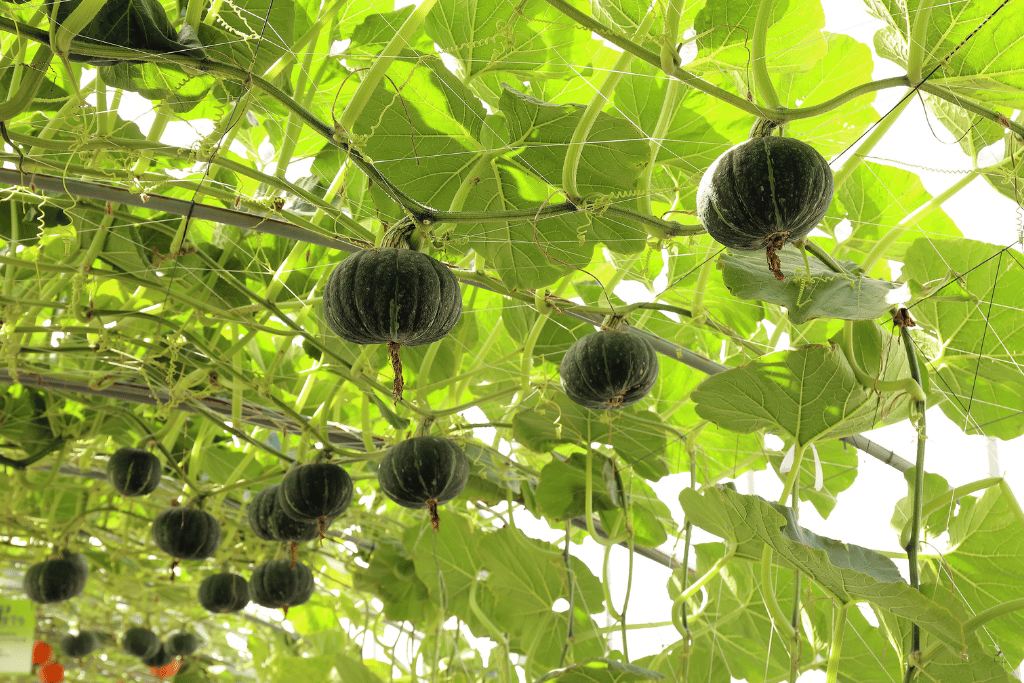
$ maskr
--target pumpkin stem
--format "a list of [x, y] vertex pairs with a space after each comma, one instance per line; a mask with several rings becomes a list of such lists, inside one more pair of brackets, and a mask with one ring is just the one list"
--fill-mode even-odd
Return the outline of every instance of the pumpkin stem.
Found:
[[[291, 554], [291, 560], [290, 567], [292, 570], [296, 566], [297, 560], [298, 542], [293, 541], [290, 546]], [[322, 537], [322, 531], [321, 533], [321, 539]]]
[[440, 531], [439, 530], [438, 502], [436, 498], [431, 498], [426, 501], [431, 522], [434, 532]]
[[172, 561], [170, 568], [170, 581], [173, 585], [176, 575], [175, 574], [175, 570], [179, 563], [178, 559], [174, 558]]
[[789, 233], [785, 231], [770, 234], [765, 237], [766, 252], [767, 262], [769, 270], [778, 281], [785, 281], [785, 276], [781, 270], [781, 261], [777, 253], [786, 243]]
[[402, 399], [404, 385], [404, 381], [402, 371], [402, 365], [399, 351], [401, 344], [389, 340], [388, 345], [388, 352], [394, 374], [393, 389], [393, 393], [396, 403]]
[[321, 541], [325, 538], [326, 520], [326, 516], [321, 516], [317, 518], [318, 526], [319, 539], [317, 539]]

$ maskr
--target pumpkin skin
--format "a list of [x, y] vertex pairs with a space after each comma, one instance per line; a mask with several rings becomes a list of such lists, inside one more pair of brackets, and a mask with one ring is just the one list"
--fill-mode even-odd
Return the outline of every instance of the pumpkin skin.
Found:
[[351, 502], [354, 490], [353, 482], [347, 472], [341, 467], [332, 463], [309, 463], [291, 468], [286, 474], [277, 491], [277, 505], [285, 515], [294, 520], [303, 521], [318, 520], [321, 525], [321, 533], [327, 519], [335, 518], [345, 511]]
[[[760, 250], [773, 245], [777, 249], [789, 242], [803, 238], [818, 224], [827, 212], [834, 193], [833, 175], [826, 159], [811, 146], [793, 138], [767, 136], [753, 138], [731, 148], [716, 159], [703, 175], [697, 191], [697, 216], [703, 226], [714, 239], [726, 247], [739, 250]], [[776, 266], [772, 270], [777, 279], [785, 279]], [[770, 266], [773, 252], [769, 251]]]
[[122, 648], [125, 653], [142, 658], [153, 656], [158, 653], [161, 647], [161, 643], [159, 637], [154, 633], [146, 628], [138, 627], [132, 627], [127, 631], [122, 639]]
[[244, 577], [230, 573], [222, 573], [206, 577], [201, 583], [198, 592], [198, 600], [203, 607], [212, 613], [227, 613], [242, 610], [250, 601], [250, 595], [248, 583]]
[[253, 602], [268, 608], [285, 608], [302, 604], [312, 596], [315, 586], [312, 571], [304, 564], [285, 559], [267, 561], [254, 569], [250, 582]]
[[274, 484], [259, 491], [247, 507], [247, 517], [250, 527], [259, 538], [269, 541], [298, 542], [309, 541], [319, 537], [318, 523], [307, 520], [296, 520], [286, 514], [278, 503], [278, 494], [279, 484]]
[[422, 436], [409, 439], [394, 446], [385, 454], [378, 469], [378, 482], [381, 489], [391, 500], [406, 508], [430, 510], [431, 520], [435, 530], [439, 528], [436, 506], [446, 503], [458, 496], [467, 485], [469, 472], [468, 460], [463, 450], [455, 443], [447, 439], [433, 436]]
[[81, 658], [91, 654], [96, 648], [97, 644], [97, 640], [94, 634], [89, 631], [80, 631], [78, 635], [74, 635], [68, 634], [62, 637], [60, 644], [62, 649], [66, 656], [70, 657]]
[[170, 636], [164, 644], [166, 651], [173, 656], [183, 655], [190, 655], [196, 651], [200, 643], [198, 637], [191, 633], [183, 632], [179, 632]]
[[582, 337], [569, 348], [562, 359], [559, 370], [563, 390], [572, 401], [586, 408], [605, 410], [631, 405], [641, 400], [649, 393], [657, 378], [659, 370], [657, 354], [652, 345], [641, 336], [610, 330], [603, 330]]
[[121, 494], [128, 497], [147, 495], [156, 489], [160, 481], [162, 468], [159, 459], [151, 453], [140, 449], [127, 447], [120, 449], [113, 454], [108, 462], [107, 473], [110, 484]]
[[168, 652], [165, 645], [161, 643], [156, 653], [150, 656], [141, 658], [142, 663], [147, 666], [159, 668], [167, 665], [174, 661], [175, 656]]
[[49, 559], [31, 566], [26, 572], [23, 581], [24, 592], [32, 601], [42, 604], [62, 602], [80, 594], [86, 583], [89, 572], [88, 563], [82, 554], [62, 551], [57, 558]]
[[367, 250], [350, 255], [337, 266], [328, 279], [323, 298], [324, 318], [330, 328], [342, 339], [362, 345], [392, 342], [407, 346], [415, 346], [438, 341], [450, 332], [461, 316], [462, 300], [458, 281], [448, 268], [428, 255], [412, 250], [387, 247]]
[[162, 511], [153, 522], [152, 531], [154, 540], [161, 549], [173, 557], [187, 560], [201, 559], [213, 556], [222, 540], [220, 525], [213, 516], [201, 510], [179, 506], [175, 506]]
[[345, 258], [330, 275], [323, 296], [323, 315], [328, 327], [344, 340], [363, 345], [387, 343], [394, 375], [393, 394], [397, 401], [401, 399], [404, 385], [399, 348], [403, 346], [416, 346], [435, 342], [447, 335], [459, 320], [462, 310], [461, 290], [457, 279], [448, 268], [428, 255], [409, 249], [386, 246], [356, 253]]

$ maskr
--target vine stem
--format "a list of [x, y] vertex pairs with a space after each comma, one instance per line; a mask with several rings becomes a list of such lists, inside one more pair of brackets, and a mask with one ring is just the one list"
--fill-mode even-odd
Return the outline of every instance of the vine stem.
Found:
[[438, 0], [423, 0], [409, 16], [381, 52], [375, 58], [372, 65], [347, 104], [340, 117], [338, 123], [346, 131], [351, 131], [365, 106], [388, 69], [402, 50], [412, 43], [413, 35]]
[[921, 0], [917, 7], [912, 26], [908, 26], [909, 47], [907, 61], [907, 75], [911, 83], [918, 84], [922, 79], [922, 68], [930, 18], [935, 0]]
[[850, 157], [833, 175], [834, 187], [839, 188], [844, 183], [891, 128], [913, 99], [914, 89], [909, 89], [897, 105], [878, 121], [874, 125], [870, 132], [857, 147]]
[[832, 635], [830, 644], [826, 676], [826, 683], [836, 683], [838, 675], [838, 671], [843, 638], [845, 633], [845, 628], [847, 621], [847, 616], [848, 604], [842, 604], [838, 608], [833, 621]]
[[868, 374], [860, 367], [855, 354], [853, 340], [853, 320], [844, 321], [841, 347], [845, 356], [859, 383], [865, 388], [883, 393], [906, 392], [917, 401], [926, 401], [926, 396], [920, 384], [913, 377], [894, 380], [881, 380]]
[[[918, 552], [923, 512], [924, 478], [925, 473], [924, 466], [927, 434], [926, 427], [925, 402], [919, 400], [914, 404], [917, 415], [917, 455], [915, 465], [915, 473], [913, 497], [913, 509], [910, 539], [906, 547], [909, 562], [910, 584], [914, 589], [920, 589], [920, 572], [918, 562]], [[906, 352], [911, 375], [915, 382], [922, 384], [921, 374], [913, 341], [906, 326], [901, 326], [900, 333]], [[912, 659], [919, 656], [921, 645], [920, 626], [914, 621], [911, 632], [911, 647]], [[908, 667], [908, 676], [912, 675], [913, 665]]]
[[592, 449], [588, 449], [586, 456], [585, 483], [585, 514], [587, 529], [592, 539], [601, 546], [608, 546], [622, 542], [630, 535], [628, 531], [625, 531], [620, 534], [613, 536], [613, 530], [607, 530], [608, 537], [603, 537], [598, 535], [594, 526], [593, 515], [593, 482], [592, 477], [593, 467], [592, 465], [594, 454]]
[[768, 73], [766, 55], [767, 32], [773, 11], [774, 0], [760, 0], [756, 17], [751, 43], [751, 65], [756, 88], [758, 94], [770, 108], [775, 109], [780, 108], [780, 100]]
[[773, 550], [771, 546], [765, 543], [762, 553], [760, 579], [760, 587], [764, 603], [774, 624], [779, 630], [786, 641], [792, 642], [795, 633], [789, 618], [781, 608], [774, 591], [771, 573]]
[[[571, 201], [582, 198], [577, 186], [577, 172], [584, 148], [593, 125], [635, 56], [627, 52], [623, 52], [605, 78], [599, 89], [594, 95], [584, 111], [569, 141], [562, 169], [562, 188]], [[641, 24], [633, 35], [634, 40], [646, 35], [654, 21], [656, 13], [652, 10], [648, 12]]]

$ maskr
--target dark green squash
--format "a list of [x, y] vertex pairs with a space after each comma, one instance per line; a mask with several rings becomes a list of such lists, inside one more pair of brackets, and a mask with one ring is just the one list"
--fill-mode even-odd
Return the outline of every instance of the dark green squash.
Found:
[[178, 632], [173, 634], [165, 641], [164, 645], [167, 652], [173, 656], [185, 656], [190, 655], [198, 649], [200, 642], [197, 636], [191, 633], [185, 632]]
[[305, 519], [296, 520], [285, 513], [278, 502], [278, 490], [281, 484], [273, 484], [259, 491], [248, 505], [247, 516], [250, 527], [259, 538], [270, 541], [299, 542], [310, 541], [320, 536], [318, 522]]
[[256, 567], [250, 580], [250, 587], [253, 601], [260, 605], [270, 608], [287, 608], [305, 603], [313, 594], [315, 587], [312, 571], [304, 564], [284, 559], [267, 561]]
[[26, 572], [23, 581], [24, 592], [32, 601], [42, 604], [62, 602], [80, 594], [86, 583], [89, 572], [88, 564], [83, 554], [60, 551], [57, 556], [31, 566]]
[[168, 652], [165, 645], [161, 643], [156, 653], [149, 656], [140, 658], [142, 663], [147, 666], [158, 668], [166, 666], [175, 660], [175, 655]]
[[162, 550], [177, 559], [193, 560], [211, 557], [216, 551], [222, 539], [220, 525], [212, 515], [198, 509], [179, 506], [175, 506], [162, 511], [153, 522], [152, 529], [154, 541]]
[[[459, 282], [449, 268], [427, 255], [411, 249], [383, 246], [353, 254], [344, 259], [330, 275], [323, 294], [323, 315], [328, 326], [341, 338], [357, 344], [387, 344], [395, 375], [394, 393], [397, 400], [401, 398], [403, 385], [399, 347], [422, 345], [438, 341], [448, 334], [458, 321], [462, 311], [462, 300]], [[383, 245], [407, 243], [402, 237], [416, 226], [408, 219], [403, 219], [386, 235]]]
[[207, 577], [202, 581], [198, 590], [198, 600], [203, 607], [212, 613], [226, 613], [239, 611], [248, 605], [250, 598], [248, 583], [244, 577], [234, 574], [225, 572]]
[[308, 522], [315, 521], [318, 526], [318, 534], [322, 537], [328, 522], [342, 514], [348, 507], [352, 499], [354, 488], [351, 478], [343, 468], [333, 463], [309, 463], [292, 467], [286, 474], [277, 490], [277, 505], [285, 515], [295, 520]]
[[80, 658], [84, 657], [92, 653], [96, 649], [97, 643], [96, 635], [89, 631], [81, 631], [76, 635], [68, 634], [62, 637], [60, 642], [61, 648], [65, 655], [69, 657]]
[[108, 481], [120, 494], [131, 497], [146, 495], [155, 490], [160, 482], [162, 468], [159, 459], [153, 454], [143, 450], [135, 448], [126, 447], [118, 450], [112, 455], [108, 463], [107, 469]]
[[659, 369], [657, 354], [652, 345], [640, 335], [614, 330], [603, 330], [582, 337], [567, 350], [560, 364], [559, 373], [563, 390], [572, 401], [584, 407], [605, 410], [631, 405], [641, 400], [649, 393], [657, 378]]
[[785, 280], [776, 252], [787, 243], [804, 238], [825, 217], [832, 199], [834, 188], [833, 175], [827, 161], [810, 145], [792, 138], [764, 136], [762, 131], [755, 137], [731, 148], [716, 159], [703, 175], [697, 191], [697, 216], [703, 226], [715, 240], [727, 247], [739, 250], [766, 250], [769, 268], [778, 280]]
[[128, 654], [141, 658], [149, 657], [153, 656], [159, 652], [161, 646], [161, 642], [158, 636], [148, 629], [140, 627], [133, 627], [128, 629], [122, 639], [122, 650]]
[[378, 468], [378, 482], [381, 489], [390, 499], [404, 507], [412, 509], [428, 509], [435, 532], [439, 527], [437, 507], [457, 497], [467, 485], [469, 471], [468, 460], [463, 450], [454, 442], [444, 438], [432, 436], [420, 436], [398, 443], [387, 451]]

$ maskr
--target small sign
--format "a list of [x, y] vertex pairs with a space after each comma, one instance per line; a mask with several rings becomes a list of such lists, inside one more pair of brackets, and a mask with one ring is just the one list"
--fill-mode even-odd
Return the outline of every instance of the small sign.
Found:
[[34, 604], [29, 600], [0, 599], [0, 673], [15, 673], [20, 674], [31, 673], [31, 660], [34, 638], [36, 610]]

